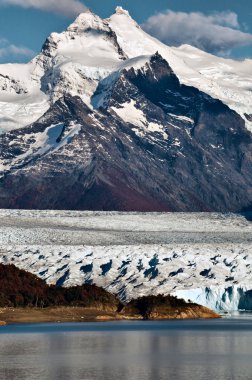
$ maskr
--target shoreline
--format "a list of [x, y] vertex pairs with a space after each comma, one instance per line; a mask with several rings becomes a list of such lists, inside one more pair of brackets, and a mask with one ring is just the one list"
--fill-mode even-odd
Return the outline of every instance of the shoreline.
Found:
[[[60, 307], [37, 308], [14, 308], [12, 307], [0, 308], [0, 326], [4, 326], [14, 324], [36, 324], [49, 323], [90, 322], [121, 321], [130, 320], [144, 320], [143, 315], [132, 313], [119, 313], [114, 311], [100, 310], [93, 308], [88, 308], [68, 306], [58, 306]], [[206, 308], [197, 306], [197, 309], [189, 308], [181, 310], [172, 310], [168, 313], [164, 313], [154, 312], [147, 320], [170, 320], [201, 319], [214, 319], [221, 318], [220, 315]]]

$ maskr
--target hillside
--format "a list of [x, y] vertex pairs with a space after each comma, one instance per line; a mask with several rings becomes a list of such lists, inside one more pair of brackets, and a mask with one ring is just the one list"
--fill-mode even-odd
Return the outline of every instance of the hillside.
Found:
[[87, 284], [80, 286], [65, 288], [53, 285], [48, 285], [36, 276], [26, 271], [18, 269], [13, 265], [4, 265], [0, 264], [0, 311], [1, 319], [0, 324], [19, 322], [42, 322], [49, 321], [53, 322], [60, 321], [107, 320], [136, 319], [175, 319], [198, 318], [218, 318], [217, 314], [206, 308], [195, 304], [191, 304], [172, 296], [164, 297], [162, 296], [145, 298], [133, 301], [127, 305], [123, 304], [113, 295], [103, 289], [96, 286]]
[[6, 265], [0, 264], [0, 307], [37, 307], [42, 308], [52, 306], [77, 306], [102, 309], [107, 310], [116, 311], [119, 302], [115, 296], [107, 292], [103, 289], [93, 285], [83, 284], [85, 285], [66, 288], [53, 285], [47, 285], [45, 281], [26, 271], [19, 269], [13, 265]]

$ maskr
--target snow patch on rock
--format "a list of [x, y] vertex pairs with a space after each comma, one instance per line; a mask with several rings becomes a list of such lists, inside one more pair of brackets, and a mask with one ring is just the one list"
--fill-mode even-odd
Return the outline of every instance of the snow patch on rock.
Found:
[[133, 129], [137, 135], [142, 136], [146, 133], [158, 133], [162, 135], [165, 140], [168, 139], [168, 134], [164, 130], [163, 126], [157, 123], [147, 121], [147, 120], [142, 110], [136, 107], [136, 101], [132, 100], [122, 104], [121, 108], [111, 107], [111, 108], [120, 118], [126, 122], [138, 127]]

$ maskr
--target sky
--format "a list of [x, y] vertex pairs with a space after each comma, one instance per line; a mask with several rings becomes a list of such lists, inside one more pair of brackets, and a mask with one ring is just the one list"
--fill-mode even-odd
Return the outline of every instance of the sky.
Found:
[[0, 0], [0, 63], [11, 62], [26, 62], [39, 52], [44, 41], [51, 32], [61, 32], [72, 22], [79, 13], [85, 11], [86, 6], [103, 18], [108, 17], [114, 12], [116, 6], [119, 5], [128, 10], [132, 17], [148, 32], [169, 45], [178, 46], [184, 43], [188, 43], [216, 55], [231, 57], [238, 59], [252, 58], [252, 0], [157, 0], [153, 1], [147, 0], [28, 0]]

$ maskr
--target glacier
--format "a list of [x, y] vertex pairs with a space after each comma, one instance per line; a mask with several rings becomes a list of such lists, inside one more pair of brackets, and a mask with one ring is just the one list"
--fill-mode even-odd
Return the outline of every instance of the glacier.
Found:
[[48, 211], [0, 210], [1, 223], [0, 230], [0, 262], [6, 264], [14, 264], [18, 267], [33, 273], [44, 279], [50, 284], [56, 284], [66, 286], [79, 285], [85, 283], [94, 283], [119, 296], [123, 301], [149, 294], [172, 294], [222, 312], [235, 311], [241, 309], [252, 310], [252, 224], [244, 216], [232, 214], [202, 213], [148, 213]]

